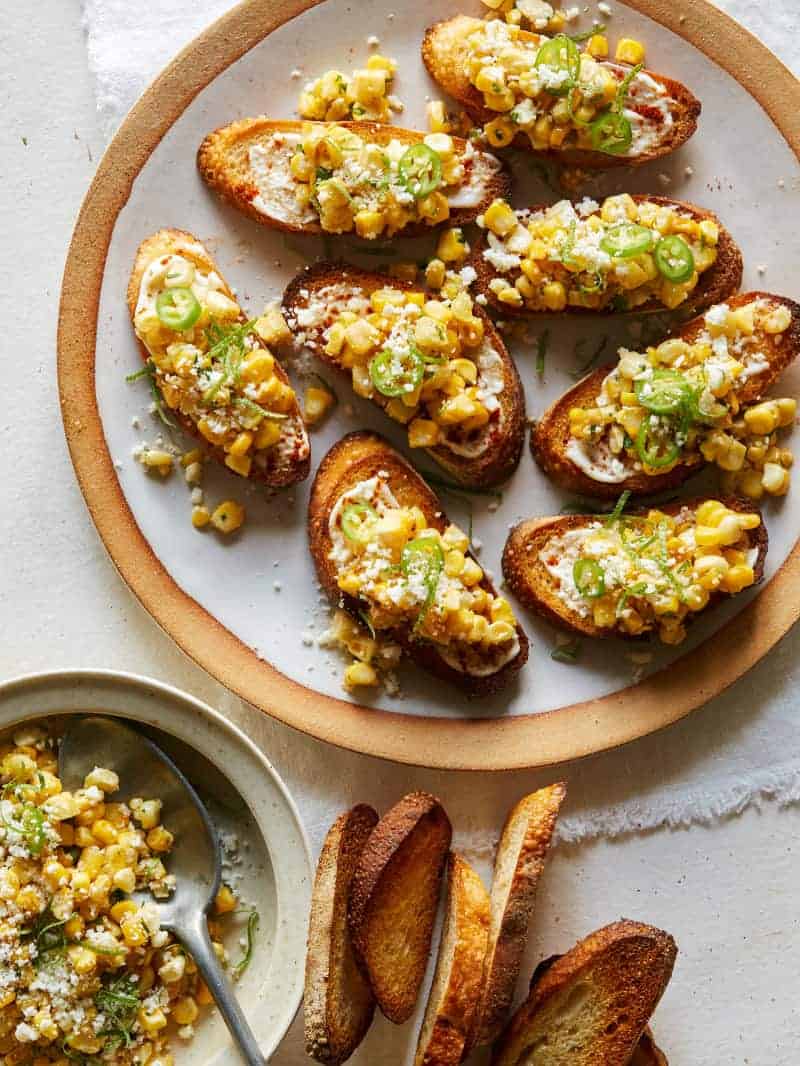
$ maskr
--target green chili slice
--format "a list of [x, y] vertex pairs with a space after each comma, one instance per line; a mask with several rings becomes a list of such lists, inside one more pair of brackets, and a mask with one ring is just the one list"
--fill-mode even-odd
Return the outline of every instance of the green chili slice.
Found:
[[691, 277], [695, 269], [694, 257], [690, 247], [682, 238], [676, 235], [670, 235], [659, 240], [655, 248], [654, 256], [656, 265], [660, 273], [670, 282], [679, 283], [686, 281]]
[[411, 194], [418, 199], [424, 198], [437, 189], [442, 182], [442, 167], [440, 155], [427, 145], [422, 142], [409, 147], [398, 162], [398, 172], [403, 183]]
[[579, 557], [573, 565], [573, 579], [577, 590], [583, 597], [593, 599], [602, 596], [606, 591], [604, 571], [597, 561], [584, 557]]
[[419, 537], [405, 544], [401, 554], [401, 569], [407, 581], [413, 577], [421, 578], [426, 595], [422, 608], [416, 622], [415, 627], [420, 625], [434, 600], [440, 577], [444, 567], [444, 554], [439, 541], [431, 537]]
[[632, 144], [633, 133], [630, 121], [622, 113], [612, 110], [603, 113], [591, 123], [589, 130], [593, 149], [607, 154], [618, 155], [624, 154]]
[[674, 438], [666, 444], [661, 440], [657, 439], [655, 430], [651, 423], [650, 417], [646, 417], [642, 422], [636, 438], [635, 446], [638, 457], [646, 466], [657, 469], [669, 466], [673, 463], [680, 453], [680, 448]]
[[610, 227], [600, 241], [600, 248], [612, 256], [619, 258], [627, 258], [637, 256], [651, 250], [653, 243], [653, 235], [651, 230], [641, 225], [630, 222], [623, 222]]
[[361, 544], [366, 543], [365, 526], [369, 520], [379, 517], [377, 513], [368, 503], [358, 502], [347, 505], [342, 511], [342, 530], [346, 538], [353, 542]]
[[161, 290], [156, 299], [156, 310], [159, 320], [167, 327], [175, 331], [182, 331], [190, 329], [197, 321], [201, 314], [201, 305], [190, 288], [185, 286]]
[[661, 415], [673, 414], [690, 408], [693, 395], [691, 388], [680, 373], [670, 370], [655, 370], [651, 378], [635, 380], [634, 389], [638, 402], [648, 410]]
[[564, 34], [559, 34], [553, 38], [545, 41], [540, 48], [536, 56], [535, 63], [536, 67], [545, 66], [557, 72], [564, 72], [566, 76], [561, 86], [554, 87], [547, 87], [546, 91], [552, 95], [559, 96], [565, 95], [578, 83], [580, 72], [580, 54], [574, 41]]
[[414, 392], [422, 382], [425, 370], [425, 360], [419, 351], [411, 347], [407, 353], [400, 354], [386, 348], [373, 358], [369, 365], [370, 377], [374, 386], [382, 395], [393, 398]]

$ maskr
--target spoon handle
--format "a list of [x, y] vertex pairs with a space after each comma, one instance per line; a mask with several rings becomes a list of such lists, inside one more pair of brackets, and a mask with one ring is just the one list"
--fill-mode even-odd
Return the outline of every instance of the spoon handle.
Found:
[[200, 923], [174, 928], [174, 932], [192, 956], [209, 990], [244, 1061], [250, 1066], [264, 1066], [265, 1061], [251, 1028], [240, 1006], [229, 981], [216, 956], [207, 930], [205, 914], [200, 914]]

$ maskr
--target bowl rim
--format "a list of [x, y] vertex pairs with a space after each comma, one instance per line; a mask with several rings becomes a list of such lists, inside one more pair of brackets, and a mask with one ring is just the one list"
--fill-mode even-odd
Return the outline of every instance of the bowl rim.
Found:
[[[259, 1021], [269, 1020], [271, 1032], [255, 1034], [267, 1062], [289, 1031], [303, 998], [303, 959], [313, 871], [310, 842], [294, 798], [270, 760], [240, 728], [208, 704], [168, 683], [128, 671], [82, 668], [23, 673], [0, 682], [0, 731], [4, 732], [23, 722], [64, 715], [96, 713], [149, 725], [181, 741], [212, 763], [240, 795], [256, 823], [269, 855], [275, 881], [276, 909], [271, 955], [257, 994], [261, 1007], [252, 1021], [257, 1031]], [[242, 755], [248, 756], [253, 768], [271, 781], [272, 790], [248, 784]], [[231, 744], [240, 750], [235, 780], [231, 768], [219, 756], [229, 751]], [[275, 819], [276, 801], [283, 804], [284, 825], [278, 829]], [[263, 1009], [265, 986], [271, 985], [268, 1001], [274, 1003], [273, 1014]], [[197, 714], [209, 727], [208, 737], [197, 726]], [[143, 709], [151, 702], [153, 711], [148, 715]], [[36, 702], [43, 699], [50, 705], [43, 708]], [[281, 980], [275, 995], [276, 974]], [[28, 702], [31, 712], [21, 706]], [[230, 1043], [230, 1054], [237, 1055]], [[228, 1055], [228, 1047], [219, 1054]], [[284, 840], [275, 839], [282, 832]]]

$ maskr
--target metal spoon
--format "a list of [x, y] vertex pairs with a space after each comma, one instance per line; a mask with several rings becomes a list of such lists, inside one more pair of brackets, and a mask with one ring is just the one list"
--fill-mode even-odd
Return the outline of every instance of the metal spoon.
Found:
[[192, 956], [245, 1062], [250, 1066], [263, 1066], [264, 1061], [255, 1038], [213, 949], [206, 924], [208, 912], [220, 888], [220, 847], [216, 832], [201, 801], [183, 774], [163, 752], [148, 739], [116, 720], [100, 717], [83, 717], [72, 720], [61, 742], [59, 753], [59, 772], [64, 788], [71, 791], [83, 786], [84, 777], [97, 765], [116, 771], [120, 780], [120, 788], [113, 798], [123, 801], [137, 796], [162, 799], [162, 820], [176, 838], [169, 859], [170, 873], [176, 877], [176, 887], [169, 899], [155, 900], [145, 889], [133, 894], [140, 903], [146, 900], [158, 904], [161, 926], [175, 936]]

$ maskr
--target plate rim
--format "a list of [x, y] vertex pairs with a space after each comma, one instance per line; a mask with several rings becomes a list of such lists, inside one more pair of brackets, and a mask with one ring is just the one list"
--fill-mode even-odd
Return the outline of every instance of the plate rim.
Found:
[[[296, 870], [288, 869], [282, 857], [287, 849], [278, 842], [269, 840], [269, 819], [265, 810], [259, 814], [247, 804], [263, 835], [276, 878], [275, 949], [282, 988], [291, 992], [267, 1042], [259, 1036], [259, 1044], [267, 1060], [282, 1043], [295, 1019], [303, 998], [303, 975], [297, 959], [303, 957], [314, 870], [309, 837], [296, 803], [288, 787], [266, 754], [233, 722], [207, 703], [167, 682], [128, 671], [86, 668], [66, 668], [47, 671], [29, 672], [0, 681], [0, 731], [15, 724], [60, 714], [100, 713], [143, 721], [143, 712], [124, 708], [124, 701], [135, 693], [140, 699], [167, 708], [162, 721], [148, 719], [148, 723], [188, 745], [212, 762], [225, 777], [230, 779], [230, 771], [222, 766], [219, 756], [199, 747], [187, 721], [180, 732], [176, 731], [173, 715], [178, 708], [187, 718], [196, 713], [209, 722], [218, 737], [220, 732], [251, 757], [261, 773], [268, 777], [285, 806], [289, 822], [295, 830], [300, 853], [295, 864], [305, 871], [305, 895], [296, 879]], [[7, 721], [7, 700], [32, 699], [31, 713], [21, 717], [16, 713]], [[64, 709], [43, 710], [34, 703], [44, 693], [51, 699], [64, 700]], [[82, 698], [87, 685], [97, 690], [86, 708]], [[231, 1043], [231, 1052], [236, 1058], [236, 1051]], [[287, 907], [286, 899], [291, 898], [292, 905]], [[242, 786], [232, 782], [238, 792]]]
[[[144, 537], [122, 491], [104, 435], [95, 392], [94, 365], [97, 317], [107, 254], [118, 215], [128, 198], [133, 182], [169, 128], [210, 82], [284, 23], [327, 0], [244, 0], [187, 45], [141, 96], [106, 149], [79, 212], [66, 259], [58, 317], [57, 356], [59, 396], [66, 439], [78, 483], [97, 532], [121, 578], [151, 616], [188, 657], [237, 696], [294, 729], [346, 749], [403, 763], [438, 769], [494, 771], [543, 768], [606, 751], [671, 725], [713, 698], [752, 668], [799, 618], [800, 538], [771, 580], [742, 611], [692, 651], [646, 679], [606, 695], [537, 713], [510, 716], [449, 718], [418, 715], [360, 705], [320, 693], [287, 677], [255, 653], [176, 583]], [[624, 0], [627, 5], [669, 29], [733, 76], [764, 110], [800, 160], [800, 111], [791, 104], [798, 84], [793, 74], [760, 40], [707, 0], [696, 0], [684, 14], [669, 0]]]

